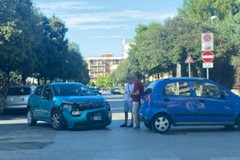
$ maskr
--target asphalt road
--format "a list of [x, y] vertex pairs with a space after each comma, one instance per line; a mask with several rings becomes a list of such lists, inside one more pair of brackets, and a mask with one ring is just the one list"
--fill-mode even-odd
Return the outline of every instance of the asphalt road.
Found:
[[108, 128], [99, 130], [73, 131], [66, 130], [62, 131], [54, 131], [49, 124], [41, 123], [34, 127], [27, 126], [25, 113], [21, 113], [17, 112], [13, 114], [5, 115], [0, 115], [0, 160], [86, 160], [240, 160], [240, 132], [236, 129], [228, 131], [222, 127], [172, 127], [171, 131], [165, 135], [157, 134], [146, 128], [141, 123], [141, 129], [123, 128], [118, 127], [123, 123], [122, 104], [122, 95], [110, 95], [104, 94], [111, 104], [113, 112], [113, 122]]

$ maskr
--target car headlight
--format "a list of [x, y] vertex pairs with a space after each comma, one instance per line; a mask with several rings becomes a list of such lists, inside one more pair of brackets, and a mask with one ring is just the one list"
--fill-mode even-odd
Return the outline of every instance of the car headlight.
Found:
[[72, 104], [63, 104], [63, 109], [72, 109], [73, 108]]
[[71, 112], [73, 116], [80, 116], [81, 115], [83, 111], [78, 110], [74, 110]]
[[104, 104], [104, 108], [105, 107], [109, 110], [111, 110], [110, 104], [107, 102], [105, 102]]

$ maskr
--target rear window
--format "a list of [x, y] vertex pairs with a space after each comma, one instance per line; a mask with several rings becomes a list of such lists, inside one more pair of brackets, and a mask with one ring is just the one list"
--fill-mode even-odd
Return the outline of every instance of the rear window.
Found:
[[7, 92], [8, 97], [9, 96], [20, 95], [30, 95], [31, 93], [31, 89], [30, 88], [22, 87], [18, 87], [16, 88], [9, 88]]

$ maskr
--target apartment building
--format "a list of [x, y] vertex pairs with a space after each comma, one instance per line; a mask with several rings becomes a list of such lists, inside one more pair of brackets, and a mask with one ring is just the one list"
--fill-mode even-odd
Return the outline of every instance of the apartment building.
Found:
[[91, 81], [95, 81], [97, 78], [97, 77], [105, 75], [109, 75], [115, 70], [116, 70], [120, 62], [124, 57], [113, 57], [112, 53], [103, 53], [102, 52], [101, 57], [91, 57], [87, 58], [86, 63], [87, 61], [89, 73], [90, 79]]
[[105, 75], [109, 75], [115, 70], [116, 70], [121, 60], [126, 58], [128, 57], [128, 53], [131, 47], [130, 45], [133, 43], [133, 39], [123, 39], [122, 44], [123, 52], [123, 56], [121, 57], [113, 57], [113, 54], [111, 53], [102, 53], [100, 57], [88, 57], [86, 60], [88, 67], [90, 79], [90, 81], [94, 81], [98, 78], [97, 77]]

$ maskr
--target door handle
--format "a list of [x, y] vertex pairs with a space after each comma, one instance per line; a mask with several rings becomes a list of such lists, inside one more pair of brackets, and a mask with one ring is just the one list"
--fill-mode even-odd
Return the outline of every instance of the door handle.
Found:
[[198, 100], [203, 103], [204, 102], [206, 101], [204, 100]]

